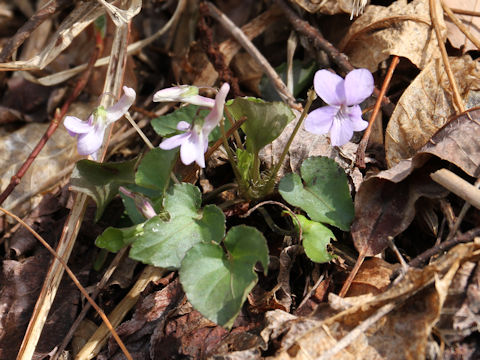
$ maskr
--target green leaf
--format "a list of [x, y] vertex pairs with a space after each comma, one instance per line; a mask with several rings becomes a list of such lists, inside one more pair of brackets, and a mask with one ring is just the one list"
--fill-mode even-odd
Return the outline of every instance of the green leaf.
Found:
[[305, 217], [301, 215], [295, 215], [299, 221], [302, 228], [303, 246], [306, 254], [313, 262], [322, 263], [328, 262], [334, 257], [327, 251], [327, 246], [330, 242], [331, 239], [335, 240], [335, 237], [331, 230], [321, 223], [309, 220]]
[[98, 221], [102, 215], [105, 208], [117, 193], [119, 185], [134, 184], [134, 170], [137, 163], [138, 159], [133, 159], [128, 161], [116, 163], [100, 163], [89, 160], [80, 160], [76, 165], [72, 173], [71, 180], [71, 186], [72, 190], [86, 194], [92, 197], [95, 201], [97, 205], [95, 220]]
[[135, 181], [137, 185], [147, 188], [158, 190], [162, 193], [164, 193], [169, 184], [170, 174], [174, 165], [178, 149], [166, 151], [159, 148], [155, 148], [151, 150], [144, 156], [139, 165], [135, 177]]
[[244, 116], [248, 119], [241, 127], [247, 136], [246, 141], [247, 150], [256, 155], [260, 150], [279, 136], [285, 127], [295, 116], [290, 107], [282, 102], [265, 102], [250, 98], [237, 98], [227, 107], [237, 121]]
[[[311, 86], [314, 75], [318, 67], [314, 62], [310, 62], [306, 63], [298, 60], [293, 60], [293, 93], [294, 97], [298, 97], [307, 87]], [[259, 88], [263, 98], [269, 101], [280, 101], [281, 99], [271, 81], [265, 74], [260, 81]], [[287, 64], [284, 63], [274, 69], [278, 73], [284, 82], [286, 82]]]
[[170, 218], [167, 222], [160, 217], [156, 216], [137, 226], [125, 229], [106, 230], [96, 241], [97, 245], [112, 251], [116, 251], [123, 246], [131, 244], [130, 257], [141, 262], [167, 268], [178, 268], [186, 252], [194, 245], [200, 242], [221, 242], [225, 232], [225, 217], [222, 211], [214, 205], [208, 205], [199, 211], [201, 203], [201, 194], [199, 189], [191, 184], [184, 183], [175, 185], [166, 193], [163, 204], [164, 210], [169, 213]]
[[219, 244], [209, 244], [203, 243], [197, 244], [190, 249], [183, 260], [180, 272], [180, 280], [187, 296], [192, 305], [206, 317], [220, 325], [230, 328], [239, 312], [247, 296], [258, 280], [253, 268], [257, 262], [261, 263], [266, 272], [268, 265], [268, 249], [265, 238], [257, 229], [243, 225], [239, 225], [230, 229], [225, 239], [224, 244], [227, 255]]
[[354, 206], [349, 192], [347, 176], [343, 170], [335, 161], [325, 157], [310, 157], [304, 161], [301, 167], [301, 174], [306, 186], [304, 186], [300, 177], [296, 174], [291, 173], [282, 178], [279, 184], [279, 191], [282, 197], [290, 204], [299, 207], [305, 211], [313, 221], [325, 223], [333, 225], [347, 232], [354, 217]]
[[[199, 106], [190, 104], [182, 107], [169, 114], [161, 116], [152, 120], [151, 123], [155, 131], [163, 137], [183, 133], [177, 129], [176, 127], [179, 121], [185, 121], [190, 124], [196, 117], [203, 118], [211, 111], [207, 109], [200, 109]], [[209, 134], [209, 142], [215, 141], [219, 139], [221, 135], [221, 132], [218, 126]], [[231, 125], [227, 120], [225, 123], [225, 129], [227, 132]]]
[[254, 155], [251, 153], [247, 151], [237, 148], [236, 152], [237, 158], [237, 165], [241, 176], [244, 181], [249, 182], [252, 178], [250, 174], [253, 167], [254, 161]]

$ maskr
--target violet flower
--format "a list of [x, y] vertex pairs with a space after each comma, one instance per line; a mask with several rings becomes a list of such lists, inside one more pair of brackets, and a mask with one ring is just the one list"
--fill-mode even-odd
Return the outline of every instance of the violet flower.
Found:
[[153, 97], [153, 102], [183, 102], [195, 105], [211, 108], [214, 106], [214, 100], [209, 98], [198, 95], [199, 91], [198, 87], [194, 86], [186, 85], [181, 85], [177, 86], [163, 89], [155, 93]]
[[80, 155], [90, 155], [96, 160], [96, 153], [103, 143], [105, 131], [108, 125], [120, 119], [128, 110], [135, 100], [136, 95], [135, 91], [131, 88], [124, 86], [123, 88], [124, 94], [117, 103], [105, 110], [103, 106], [97, 107], [86, 122], [74, 116], [65, 116], [64, 125], [71, 136], [78, 136], [77, 150]]
[[328, 104], [309, 113], [305, 120], [305, 129], [315, 134], [323, 134], [330, 133], [330, 137], [332, 146], [341, 146], [348, 142], [352, 137], [354, 131], [362, 131], [368, 126], [368, 122], [362, 119], [362, 112], [359, 104], [372, 94], [374, 86], [374, 82], [372, 74], [366, 69], [356, 69], [347, 74], [345, 79], [327, 70], [320, 70], [316, 72], [314, 79], [314, 87], [315, 91], [320, 98]]
[[173, 136], [162, 141], [160, 148], [165, 150], [169, 150], [180, 146], [180, 157], [183, 164], [188, 165], [195, 161], [200, 167], [205, 168], [205, 163], [204, 154], [208, 147], [208, 137], [211, 132], [219, 123], [223, 116], [223, 111], [226, 97], [229, 91], [230, 87], [228, 83], [224, 83], [217, 94], [215, 98], [213, 107], [209, 114], [203, 119], [195, 120], [192, 125], [184, 121], [180, 121], [177, 125], [177, 130], [186, 131], [182, 134]]

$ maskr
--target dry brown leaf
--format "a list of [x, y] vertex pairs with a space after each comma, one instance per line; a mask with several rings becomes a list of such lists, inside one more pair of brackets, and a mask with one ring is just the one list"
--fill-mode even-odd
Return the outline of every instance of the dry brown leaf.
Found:
[[352, 10], [353, 0], [289, 0], [294, 3], [295, 3], [301, 7], [305, 10], [311, 13], [320, 13], [330, 15], [345, 13], [351, 14]]
[[473, 121], [464, 115], [450, 122], [443, 128], [411, 159], [403, 160], [390, 169], [369, 178], [363, 182], [355, 198], [355, 219], [351, 228], [353, 240], [358, 251], [364, 250], [368, 256], [374, 255], [384, 250], [388, 245], [387, 240], [389, 236], [394, 237], [404, 231], [415, 217], [415, 203], [419, 197], [437, 198], [445, 195], [444, 189], [433, 183], [430, 179], [429, 174], [437, 169], [440, 165], [434, 161], [427, 162], [431, 155], [435, 156], [454, 164], [470, 176], [476, 177], [480, 176], [480, 145], [478, 141], [480, 110], [469, 112]]
[[351, 297], [370, 293], [375, 295], [384, 291], [390, 284], [390, 278], [394, 270], [397, 266], [388, 263], [382, 259], [375, 257], [364, 261], [353, 281], [346, 296]]
[[392, 302], [397, 304], [396, 308], [364, 331], [345, 349], [335, 354], [332, 358], [343, 359], [425, 359], [427, 345], [433, 327], [437, 321], [444, 303], [446, 291], [462, 263], [479, 257], [478, 244], [471, 243], [459, 245], [424, 269], [411, 268], [400, 282], [385, 292], [376, 296], [367, 295], [342, 299], [345, 304], [349, 303], [351, 307], [339, 312], [326, 309], [320, 316], [325, 320], [318, 320], [293, 317], [278, 310], [266, 314], [267, 325], [261, 334], [267, 344], [276, 340], [280, 342], [280, 350], [271, 359], [309, 359], [318, 358], [334, 346], [355, 327], [362, 323], [384, 305]]
[[[469, 40], [468, 40], [463, 32], [459, 30], [457, 26], [447, 17], [445, 19], [447, 30], [447, 37], [453, 47], [460, 49], [464, 52], [471, 50], [480, 50]], [[475, 16], [455, 14], [458, 19], [466, 26], [470, 33], [478, 39], [480, 39], [480, 18]], [[463, 0], [460, 2], [457, 0], [443, 0], [444, 4], [451, 8], [459, 8], [465, 10], [480, 12], [480, 1], [476, 0]]]
[[[407, 58], [421, 70], [434, 58], [440, 57], [436, 35], [430, 24], [430, 18], [428, 0], [415, 0], [407, 4], [407, 0], [398, 0], [388, 7], [368, 5], [365, 11], [352, 25], [344, 38], [339, 45], [340, 50], [349, 56], [349, 60], [355, 67], [366, 68], [373, 72], [377, 70], [379, 63], [387, 59], [391, 54]], [[446, 32], [441, 6], [437, 6], [437, 14], [443, 36]]]
[[[401, 97], [391, 117], [386, 130], [385, 143], [386, 160], [389, 167], [393, 166], [401, 160], [413, 156], [421, 147], [425, 145], [438, 130], [447, 123], [449, 117], [456, 113], [452, 103], [452, 96], [448, 79], [441, 60], [437, 59], [429, 64], [415, 79], [405, 91]], [[466, 55], [460, 58], [450, 58], [450, 62], [454, 76], [457, 82], [460, 94], [467, 108], [479, 105], [478, 92], [480, 85], [480, 62], [471, 60], [470, 56]]]

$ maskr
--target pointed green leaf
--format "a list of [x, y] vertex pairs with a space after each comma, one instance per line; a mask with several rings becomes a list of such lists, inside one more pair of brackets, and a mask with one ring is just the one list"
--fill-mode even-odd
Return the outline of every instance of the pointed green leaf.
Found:
[[227, 105], [228, 109], [237, 121], [245, 116], [247, 120], [241, 127], [247, 136], [246, 141], [247, 150], [255, 154], [278, 137], [289, 122], [296, 117], [290, 107], [282, 102], [264, 102], [254, 98], [237, 98], [229, 105]]
[[135, 177], [135, 181], [137, 185], [157, 190], [164, 193], [169, 184], [170, 174], [174, 165], [178, 149], [166, 151], [159, 148], [154, 148], [147, 153], [142, 159], [138, 167]]
[[175, 185], [166, 193], [163, 204], [164, 210], [169, 213], [170, 220], [164, 221], [158, 215], [132, 228], [124, 229], [106, 230], [97, 240], [97, 245], [113, 251], [118, 250], [118, 246], [131, 244], [130, 257], [141, 262], [167, 268], [178, 268], [186, 252], [195, 244], [202, 242], [221, 242], [225, 232], [225, 217], [222, 211], [214, 205], [208, 205], [200, 211], [201, 199], [200, 189], [190, 184], [184, 183]]
[[335, 237], [331, 230], [321, 223], [309, 220], [305, 217], [301, 215], [295, 215], [299, 221], [302, 228], [303, 246], [306, 254], [313, 262], [322, 263], [328, 262], [334, 257], [328, 252], [327, 246], [330, 242], [331, 239], [335, 240]]
[[287, 202], [304, 210], [312, 220], [333, 225], [347, 232], [354, 217], [354, 209], [348, 186], [347, 176], [343, 170], [334, 160], [324, 157], [310, 157], [304, 161], [301, 167], [301, 174], [305, 184], [303, 184], [301, 178], [296, 174], [291, 173], [282, 178], [279, 184], [279, 191], [281, 195]]
[[190, 249], [183, 260], [180, 271], [180, 280], [187, 296], [192, 305], [206, 317], [218, 324], [227, 327], [231, 327], [247, 296], [257, 281], [257, 276], [253, 270], [256, 263], [260, 262], [266, 271], [269, 262], [266, 240], [260, 232], [254, 228], [242, 225], [231, 228], [223, 242], [228, 254], [225, 254], [221, 246], [217, 244], [211, 244], [201, 243], [197, 244]]
[[[298, 97], [307, 87], [311, 86], [314, 75], [318, 67], [315, 62], [310, 62], [306, 63], [298, 60], [294, 60], [292, 69], [293, 71], [293, 96]], [[260, 81], [259, 88], [263, 98], [269, 101], [280, 101], [281, 99], [271, 81], [265, 74]], [[287, 72], [287, 64], [284, 63], [274, 69], [280, 76], [284, 82], [286, 82]]]
[[133, 159], [128, 161], [116, 163], [100, 163], [89, 160], [80, 160], [76, 165], [72, 173], [71, 180], [71, 186], [72, 190], [87, 194], [93, 198], [97, 204], [97, 208], [95, 220], [98, 221], [102, 214], [105, 208], [108, 204], [118, 192], [118, 187], [122, 185], [134, 183], [134, 170], [138, 159]]

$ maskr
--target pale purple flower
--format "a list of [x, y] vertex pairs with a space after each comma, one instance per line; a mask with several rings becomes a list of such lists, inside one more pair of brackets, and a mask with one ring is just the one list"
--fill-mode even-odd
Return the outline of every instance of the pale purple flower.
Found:
[[117, 103], [105, 110], [102, 106], [98, 107], [89, 117], [87, 122], [73, 116], [65, 116], [64, 125], [71, 136], [78, 136], [77, 150], [80, 155], [91, 155], [95, 160], [97, 150], [101, 147], [104, 138], [104, 134], [107, 126], [121, 118], [128, 110], [135, 100], [136, 95], [135, 91], [131, 88], [124, 86], [123, 88], [124, 94]]
[[192, 125], [184, 121], [180, 121], [177, 125], [177, 130], [186, 131], [182, 134], [173, 136], [162, 141], [159, 147], [165, 150], [169, 150], [180, 146], [180, 156], [181, 160], [185, 165], [189, 165], [195, 161], [200, 167], [205, 168], [204, 154], [208, 147], [208, 137], [211, 132], [219, 123], [223, 116], [223, 111], [226, 97], [229, 91], [230, 87], [228, 83], [224, 83], [215, 98], [213, 108], [203, 120], [195, 120]]
[[366, 69], [356, 69], [347, 74], [345, 79], [327, 70], [320, 70], [316, 72], [314, 79], [314, 86], [316, 94], [329, 105], [317, 109], [308, 114], [305, 120], [305, 129], [315, 134], [323, 134], [330, 133], [330, 137], [332, 146], [341, 146], [348, 142], [352, 137], [354, 131], [363, 131], [369, 124], [362, 119], [362, 112], [359, 104], [372, 94], [374, 86], [374, 82], [372, 74]]
[[182, 102], [200, 106], [204, 107], [213, 108], [215, 101], [212, 99], [198, 95], [199, 91], [198, 87], [194, 86], [186, 85], [181, 85], [173, 87], [166, 88], [159, 91], [154, 94], [153, 99], [154, 102]]

